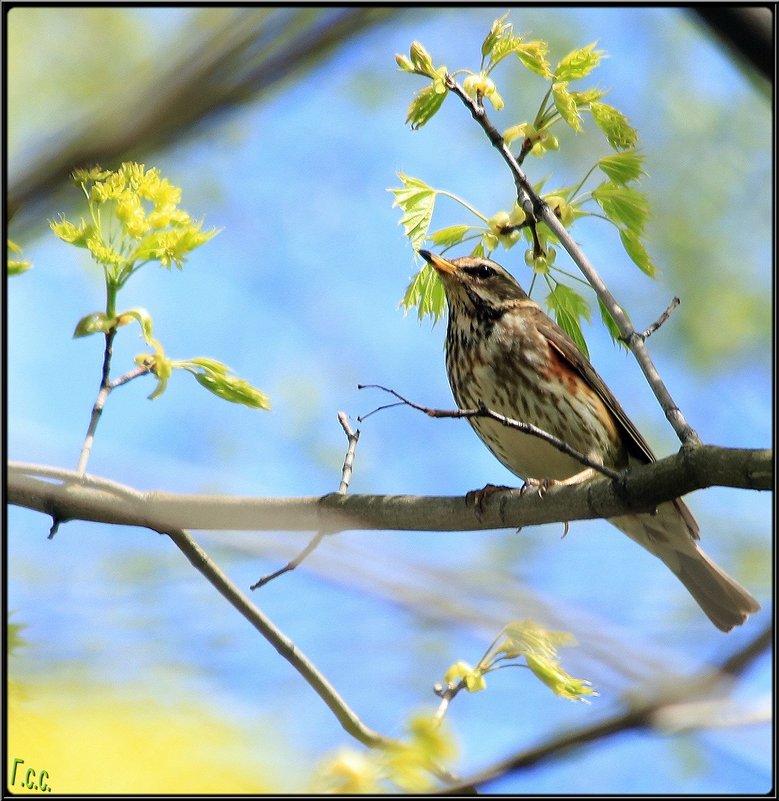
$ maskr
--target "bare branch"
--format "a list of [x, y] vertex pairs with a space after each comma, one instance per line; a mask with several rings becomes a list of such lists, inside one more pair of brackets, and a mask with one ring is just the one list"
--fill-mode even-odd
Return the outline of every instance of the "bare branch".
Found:
[[373, 747], [387, 744], [391, 741], [365, 725], [315, 666], [287, 636], [279, 629], [240, 591], [194, 539], [191, 535], [182, 529], [170, 528], [160, 528], [159, 533], [167, 535], [184, 554], [190, 562], [275, 649], [298, 672], [320, 697], [336, 717], [348, 734], [367, 746]]
[[[284, 574], [297, 568], [318, 546], [329, 531], [321, 528], [301, 552], [300, 552], [282, 568], [264, 576], [250, 586], [250, 590], [255, 590]], [[347, 418], [344, 412], [338, 412], [338, 419], [348, 439], [348, 445], [342, 469], [342, 476], [338, 494], [345, 495], [351, 478], [356, 445], [360, 434], [359, 429], [355, 432], [352, 431]]]
[[[481, 404], [478, 409], [440, 410], [422, 406], [409, 400], [394, 390], [377, 384], [358, 385], [358, 389], [374, 388], [379, 389], [397, 398], [400, 403], [383, 406], [374, 410], [370, 414], [399, 405], [406, 405], [427, 415], [434, 418], [466, 418], [483, 417], [494, 420], [505, 426], [542, 439], [560, 451], [580, 462], [584, 466], [595, 470], [608, 478], [615, 479], [619, 478], [621, 474], [573, 448], [564, 441], [531, 424], [513, 419], [492, 410]], [[358, 418], [360, 422], [370, 415], [366, 415]]]
[[[79, 520], [146, 527], [156, 530], [174, 528], [208, 530], [301, 531], [383, 530], [444, 531], [467, 531], [514, 528], [545, 523], [609, 517], [651, 511], [661, 503], [713, 485], [756, 490], [773, 489], [773, 451], [723, 448], [707, 445], [686, 449], [651, 464], [631, 469], [615, 481], [597, 478], [577, 485], [551, 487], [542, 498], [517, 491], [498, 492], [479, 510], [467, 504], [464, 496], [427, 497], [388, 495], [329, 495], [297, 498], [185, 495], [154, 491], [142, 492], [118, 483], [56, 468], [10, 463], [8, 469], [8, 502], [63, 520]], [[58, 484], [46, 479], [56, 477]]]
[[665, 323], [676, 308], [677, 308], [681, 301], [678, 297], [674, 297], [668, 307], [659, 318], [642, 333], [639, 335], [642, 340], [646, 340]]

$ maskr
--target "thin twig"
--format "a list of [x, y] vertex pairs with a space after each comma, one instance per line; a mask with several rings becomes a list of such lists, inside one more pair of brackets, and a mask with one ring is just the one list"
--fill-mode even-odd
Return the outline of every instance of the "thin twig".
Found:
[[88, 461], [90, 456], [96, 430], [106, 401], [112, 389], [110, 378], [110, 370], [113, 340], [116, 334], [116, 328], [111, 328], [105, 335], [105, 346], [100, 387], [91, 413], [89, 425], [77, 466], [77, 472], [81, 475], [85, 474]]
[[110, 382], [110, 390], [113, 390], [125, 384], [134, 379], [152, 372], [150, 365], [141, 365]]
[[[612, 469], [576, 450], [562, 440], [531, 424], [513, 419], [492, 410], [482, 404], [476, 409], [439, 410], [422, 406], [409, 400], [394, 390], [377, 384], [358, 385], [358, 389], [375, 388], [384, 391], [398, 399], [399, 403], [380, 407], [369, 414], [398, 405], [406, 405], [427, 415], [434, 418], [470, 418], [481, 417], [491, 419], [509, 428], [515, 429], [543, 440], [565, 454], [580, 462], [583, 466], [591, 468], [613, 480], [621, 477], [621, 473]], [[368, 415], [358, 417], [359, 422], [364, 420]]]
[[621, 337], [634, 355], [667, 418], [683, 445], [700, 445], [701, 441], [695, 430], [689, 425], [664, 384], [647, 351], [644, 339], [635, 329], [586, 256], [550, 208], [535, 191], [504, 139], [490, 121], [484, 109], [464, 91], [452, 76], [446, 75], [446, 86], [457, 95], [483, 130], [494, 147], [498, 150], [511, 171], [517, 191], [517, 200], [528, 216], [532, 231], [536, 221], [544, 222], [580, 269], [614, 320], [620, 332]]
[[232, 582], [189, 533], [182, 529], [160, 529], [159, 533], [167, 535], [184, 554], [190, 562], [275, 649], [306, 681], [334, 714], [346, 732], [366, 746], [373, 747], [390, 744], [392, 740], [367, 727], [317, 668], [286, 635], [277, 628]]
[[[285, 565], [273, 572], [262, 577], [249, 588], [252, 590], [256, 590], [282, 575], [295, 569], [316, 549], [326, 535], [332, 532], [326, 528], [320, 528], [304, 549]], [[351, 478], [356, 446], [360, 434], [359, 429], [353, 433], [347, 418], [344, 412], [338, 412], [338, 419], [348, 439], [348, 445], [342, 469], [341, 480], [337, 494], [346, 495]]]
[[639, 335], [642, 340], [646, 340], [665, 323], [676, 308], [677, 308], [681, 301], [678, 297], [674, 297], [668, 307], [658, 319], [658, 320], [648, 327], [644, 332]]
[[357, 444], [360, 434], [359, 429], [353, 432], [349, 424], [347, 416], [344, 412], [338, 412], [338, 419], [348, 439], [348, 446], [343, 465], [341, 481], [338, 491], [339, 495], [347, 493], [352, 474], [354, 458]]

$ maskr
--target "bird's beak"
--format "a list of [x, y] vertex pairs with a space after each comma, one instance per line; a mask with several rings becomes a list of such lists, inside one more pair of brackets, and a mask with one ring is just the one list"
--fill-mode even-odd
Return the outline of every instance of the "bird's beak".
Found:
[[427, 263], [431, 266], [441, 275], [455, 275], [457, 272], [457, 267], [449, 261], [436, 254], [426, 250], [420, 250], [419, 253]]

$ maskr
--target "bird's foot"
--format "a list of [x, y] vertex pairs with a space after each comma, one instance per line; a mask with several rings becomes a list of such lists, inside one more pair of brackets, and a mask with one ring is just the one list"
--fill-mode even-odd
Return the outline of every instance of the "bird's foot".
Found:
[[505, 485], [495, 485], [487, 483], [482, 489], [472, 490], [466, 493], [465, 498], [466, 505], [474, 506], [478, 515], [483, 514], [486, 503], [490, 497], [497, 493], [509, 491], [514, 489]]
[[560, 483], [558, 480], [546, 478], [542, 479], [528, 477], [524, 479], [523, 484], [520, 489], [520, 494], [524, 495], [528, 493], [536, 493], [541, 498], [543, 498], [549, 488]]

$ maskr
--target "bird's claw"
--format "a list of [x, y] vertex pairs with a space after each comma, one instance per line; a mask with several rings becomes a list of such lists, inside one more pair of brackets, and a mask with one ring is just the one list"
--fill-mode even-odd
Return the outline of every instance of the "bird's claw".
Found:
[[539, 498], [543, 498], [549, 488], [558, 483], [555, 479], [547, 479], [549, 478], [539, 479], [527, 477], [524, 481], [522, 486], [520, 489], [520, 494], [524, 495], [530, 492], [534, 492], [538, 494]]
[[466, 505], [474, 506], [476, 511], [479, 516], [483, 514], [487, 500], [493, 495], [498, 492], [511, 491], [513, 488], [503, 485], [495, 485], [487, 483], [483, 488], [476, 490], [472, 490], [466, 493], [465, 498]]

